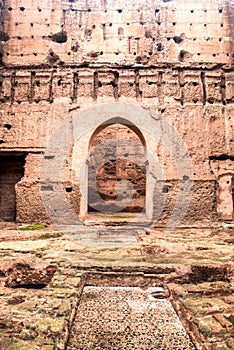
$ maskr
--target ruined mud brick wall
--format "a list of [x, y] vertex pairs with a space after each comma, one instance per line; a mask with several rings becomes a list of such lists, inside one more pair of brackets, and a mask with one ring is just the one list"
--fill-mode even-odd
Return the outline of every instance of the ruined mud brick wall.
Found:
[[[47, 142], [54, 131], [62, 122], [82, 109], [104, 103], [127, 102], [153, 109], [163, 118], [167, 118], [176, 129], [185, 142], [193, 163], [194, 177], [194, 191], [187, 217], [188, 221], [216, 218], [218, 205], [221, 218], [227, 208], [223, 198], [219, 196], [219, 179], [222, 174], [228, 173], [233, 174], [233, 155], [234, 71], [233, 62], [234, 48], [233, 44], [234, 32], [234, 1], [172, 1], [168, 0], [102, 1], [27, 1], [5, 0], [0, 2], [1, 21], [0, 26], [1, 75], [0, 82], [0, 145], [1, 157], [12, 155], [25, 155], [24, 175], [16, 186], [17, 220], [22, 221], [45, 221], [47, 216], [40, 198], [39, 174], [40, 162]], [[178, 180], [173, 161], [160, 143], [156, 142], [151, 148], [165, 172], [167, 181], [165, 192], [167, 198], [162, 220], [166, 219], [173, 207], [177, 191]], [[79, 212], [79, 185], [69, 166], [65, 166], [64, 187], [74, 209]], [[230, 161], [221, 174], [214, 171], [212, 161], [221, 162], [223, 156]], [[233, 214], [233, 202], [229, 209], [225, 217], [230, 219]]]

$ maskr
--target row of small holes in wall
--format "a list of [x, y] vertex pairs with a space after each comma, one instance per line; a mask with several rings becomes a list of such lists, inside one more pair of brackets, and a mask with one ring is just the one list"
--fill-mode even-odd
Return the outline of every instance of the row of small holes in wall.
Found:
[[[18, 8], [20, 9], [19, 10], [23, 12], [25, 9], [26, 8], [22, 6]], [[160, 9], [155, 9], [155, 14], [158, 14], [160, 11]], [[118, 13], [122, 13], [123, 10], [121, 9], [117, 9]], [[8, 11], [10, 11], [10, 13], [13, 9], [12, 7], [8, 7]], [[221, 13], [223, 12], [223, 9], [219, 9], [218, 12]], [[194, 10], [190, 10], [191, 14], [192, 13], [196, 12]], [[38, 8], [38, 11], [40, 12], [43, 10], [40, 8]], [[87, 9], [87, 12], [91, 12], [91, 9]], [[74, 8], [70, 9], [73, 11], [75, 11], [78, 9], [72, 9]], [[206, 8], [204, 11], [205, 12], [207, 12]], [[52, 9], [52, 12], [54, 12], [54, 9]], [[140, 11], [139, 9], [138, 11]]]
[[[160, 11], [160, 9], [155, 9], [155, 15], [157, 15]], [[221, 13], [223, 12], [223, 9], [219, 8], [221, 9], [218, 9], [218, 12]], [[197, 11], [191, 10], [190, 11], [191, 13], [195, 13]], [[207, 9], [202, 10], [204, 11], [205, 14], [207, 11]], [[198, 11], [200, 11], [199, 9]]]
[[[19, 7], [19, 10], [23, 12], [25, 9], [25, 7]], [[9, 7], [8, 10], [9, 11], [11, 12], [13, 9], [12, 7]]]
[[[147, 22], [138, 22], [142, 25], [148, 24], [147, 23]], [[163, 23], [162, 22], [158, 22], [160, 21], [156, 22], [159, 26]], [[177, 23], [176, 22], [172, 22], [172, 25], [175, 26], [176, 26]], [[221, 22], [220, 27], [222, 27], [225, 25], [222, 23]], [[205, 27], [208, 25], [206, 23], [202, 25]], [[192, 26], [195, 24], [191, 23], [190, 22], [190, 26]], [[196, 22], [195, 25], [198, 25]], [[129, 25], [129, 23], [126, 24]]]
[[[20, 24], [17, 22], [15, 22], [15, 26], [18, 26]], [[35, 25], [32, 23], [30, 23], [30, 26], [33, 27]], [[48, 22], [47, 26], [49, 27], [50, 25]]]
[[[230, 55], [232, 54], [226, 53], [227, 58], [228, 57], [233, 57], [234, 59], [234, 54]], [[209, 54], [212, 55], [214, 57], [221, 55], [223, 55], [218, 53], [219, 54], [213, 53], [215, 54]], [[152, 56], [153, 54], [153, 52], [148, 52], [149, 56]], [[39, 55], [36, 53], [38, 52], [36, 52], [31, 53], [35, 56]], [[114, 51], [115, 55], [119, 55], [121, 53], [119, 52], [115, 52]], [[130, 53], [135, 56], [138, 54], [135, 52]], [[104, 54], [103, 51], [100, 51], [99, 54], [102, 55]], [[8, 52], [7, 51], [6, 56], [10, 56], [10, 53]], [[71, 54], [71, 52], [67, 52], [67, 55], [70, 56]], [[201, 56], [201, 53], [198, 53], [195, 55], [200, 56]], [[24, 57], [24, 54], [21, 53], [20, 56], [23, 57]], [[29, 55], [28, 53], [27, 56]], [[206, 54], [207, 56], [207, 53]]]
[[[8, 52], [7, 51], [6, 56], [10, 56], [12, 55]], [[35, 52], [31, 53], [35, 56], [37, 56], [37, 53]], [[24, 57], [24, 54], [22, 53], [21, 52], [20, 57]], [[29, 56], [31, 54], [26, 54], [26, 56]]]
[[[179, 37], [175, 37], [177, 36], [173, 37], [166, 37], [167, 41], [173, 40], [178, 44], [182, 42], [184, 40]], [[215, 39], [216, 41], [216, 38], [212, 38], [208, 37], [209, 38], [203, 38], [207, 41]], [[199, 38], [192, 38], [193, 41], [200, 40], [202, 39]], [[223, 38], [218, 38], [219, 42], [222, 42], [223, 40]], [[17, 37], [18, 40], [22, 40], [22, 37], [20, 36]], [[96, 27], [94, 24], [92, 28], [95, 29]], [[30, 23], [31, 27], [33, 27], [33, 23]], [[141, 38], [135, 38], [135, 40], [139, 40]], [[31, 38], [34, 39], [34, 35], [32, 35]], [[47, 37], [43, 36], [41, 37], [44, 39]], [[18, 24], [16, 21], [15, 25], [18, 26]], [[153, 41], [155, 41], [155, 38], [152, 38]], [[112, 24], [110, 23], [109, 25], [111, 26]], [[78, 26], [81, 27], [81, 26], [82, 25]], [[191, 41], [191, 38], [190, 39]]]
[[[25, 11], [25, 7], [19, 7], [19, 9], [21, 12]], [[10, 12], [14, 10], [12, 7], [8, 7], [8, 11]], [[40, 8], [38, 8], [38, 11], [40, 12], [43, 10]], [[52, 12], [54, 12], [54, 9], [52, 9]]]
[[[20, 24], [17, 22], [15, 22], [15, 26], [17, 26]], [[142, 25], [146, 24], [143, 22], [142, 22], [138, 22]], [[30, 23], [30, 26], [32, 27], [35, 25], [32, 23]], [[94, 29], [97, 27], [94, 25], [93, 24], [92, 29]], [[102, 23], [102, 27], [105, 27], [106, 26], [105, 22], [103, 25]], [[157, 22], [157, 23], [160, 27], [161, 23], [161, 22]], [[173, 23], [172, 23], [174, 27], [176, 24], [174, 21]], [[112, 27], [112, 23], [109, 23], [109, 26]], [[223, 23], [222, 24], [221, 22], [220, 27], [223, 27]], [[47, 24], [48, 28], [50, 25], [48, 22]], [[80, 23], [79, 28], [83, 27], [82, 26]], [[208, 41], [211, 39], [209, 38], [205, 39]], [[208, 24], [204, 24], [204, 27], [208, 26], [206, 25]], [[190, 26], [194, 25], [191, 22]], [[167, 40], [169, 40], [172, 38], [167, 38]], [[130, 23], [127, 23], [127, 25], [130, 25]], [[192, 39], [195, 41], [196, 39], [197, 38]], [[220, 42], [223, 39], [219, 39]]]

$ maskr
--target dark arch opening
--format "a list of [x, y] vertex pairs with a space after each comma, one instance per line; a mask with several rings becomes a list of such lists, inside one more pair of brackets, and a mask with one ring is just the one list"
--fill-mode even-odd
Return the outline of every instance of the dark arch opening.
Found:
[[126, 119], [121, 117], [115, 117], [106, 121], [97, 127], [93, 133], [90, 139], [89, 144], [89, 149], [93, 142], [93, 140], [96, 136], [98, 134], [104, 129], [108, 126], [115, 124], [121, 124], [127, 127], [133, 131], [138, 137], [140, 140], [142, 144], [142, 145], [146, 147], [146, 142], [144, 137], [142, 133], [138, 127], [134, 124]]
[[139, 129], [133, 124], [123, 118], [116, 117], [109, 120], [102, 124], [95, 130], [90, 139], [89, 146], [88, 185], [88, 212], [116, 213], [121, 212], [135, 213], [144, 212], [145, 208], [146, 184], [146, 156], [145, 147], [146, 143], [143, 135]]

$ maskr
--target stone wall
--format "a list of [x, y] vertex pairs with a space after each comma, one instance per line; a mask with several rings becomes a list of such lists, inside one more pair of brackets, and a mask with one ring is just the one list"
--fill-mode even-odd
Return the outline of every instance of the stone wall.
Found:
[[[18, 221], [44, 221], [49, 220], [40, 197], [40, 161], [48, 141], [57, 127], [80, 111], [105, 103], [124, 103], [137, 104], [154, 111], [156, 118], [167, 120], [176, 130], [185, 143], [193, 164], [194, 188], [191, 205], [187, 217], [188, 222], [199, 220], [213, 220], [217, 218], [217, 203], [219, 198], [218, 179], [210, 163], [219, 160], [224, 156], [228, 159], [232, 159], [234, 151], [233, 119], [234, 107], [233, 24], [233, 1], [170, 1], [142, 0], [125, 2], [108, 0], [98, 1], [32, 1], [8, 0], [0, 2], [1, 21], [0, 26], [0, 51], [3, 55], [0, 70], [0, 145], [2, 154], [22, 152], [27, 153], [24, 176], [16, 188]], [[146, 145], [162, 167], [166, 177], [165, 206], [162, 217], [164, 223], [172, 210], [178, 188], [178, 175], [174, 160], [159, 140], [151, 140], [149, 135]], [[64, 185], [65, 193], [75, 212], [79, 215], [80, 201], [79, 182], [72, 168], [72, 148], [64, 172]], [[227, 166], [219, 176], [233, 171]], [[233, 216], [233, 203], [230, 195], [231, 213], [228, 218]], [[220, 217], [227, 218], [220, 207], [218, 211]], [[84, 158], [89, 151], [87, 147], [82, 150]]]
[[233, 3], [225, 0], [221, 1], [209, 0], [205, 2], [201, 1], [171, 0], [167, 1], [159, 0], [138, 1], [106, 0], [101, 1], [89, 0], [70, 0], [34, 1], [6, 0], [5, 5], [5, 20], [4, 31], [9, 37], [7, 41], [2, 60], [7, 64], [37, 64], [42, 63], [51, 65], [58, 64], [86, 64], [91, 62], [104, 63], [142, 63], [146, 65], [158, 63], [181, 61], [190, 62], [231, 62], [233, 53], [232, 49], [230, 11]]

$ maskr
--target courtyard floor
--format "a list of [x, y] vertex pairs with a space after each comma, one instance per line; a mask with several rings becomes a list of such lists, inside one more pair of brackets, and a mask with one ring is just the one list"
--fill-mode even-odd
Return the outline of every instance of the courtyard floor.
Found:
[[[0, 223], [0, 350], [11, 350], [24, 349], [31, 350], [38, 349], [47, 350], [68, 348], [70, 334], [73, 323], [79, 313], [79, 302], [84, 286], [110, 287], [132, 287], [145, 289], [153, 287], [161, 288], [165, 291], [158, 299], [168, 300], [173, 306], [196, 349], [207, 349], [218, 350], [234, 349], [234, 294], [234, 253], [233, 249], [234, 235], [234, 227], [230, 224], [218, 224], [213, 226], [206, 224], [200, 224], [193, 227], [182, 227], [172, 231], [166, 231], [162, 228], [146, 228], [142, 225], [129, 224], [130, 218], [123, 218], [119, 227], [109, 218], [104, 223], [101, 219], [97, 225], [91, 217], [86, 226], [52, 227], [41, 227]], [[22, 278], [22, 268], [15, 286], [6, 281], [12, 281], [11, 274], [17, 274], [17, 266], [23, 267], [24, 273], [33, 274], [33, 268], [45, 272], [47, 265], [53, 266], [56, 271], [51, 281], [42, 285], [36, 283], [20, 284]], [[166, 349], [173, 349], [167, 345]]]

